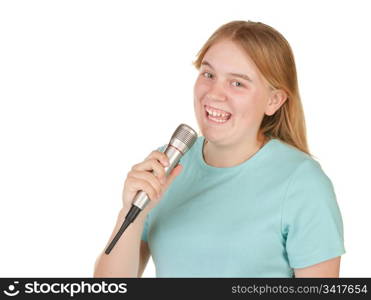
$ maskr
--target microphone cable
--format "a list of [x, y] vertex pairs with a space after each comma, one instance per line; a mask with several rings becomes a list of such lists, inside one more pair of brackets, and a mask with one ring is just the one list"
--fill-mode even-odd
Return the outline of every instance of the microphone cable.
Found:
[[142, 210], [138, 207], [134, 205], [132, 205], [129, 211], [126, 216], [124, 221], [119, 230], [105, 251], [105, 254], [109, 254], [121, 236], [128, 226], [135, 220], [137, 216], [141, 211]]

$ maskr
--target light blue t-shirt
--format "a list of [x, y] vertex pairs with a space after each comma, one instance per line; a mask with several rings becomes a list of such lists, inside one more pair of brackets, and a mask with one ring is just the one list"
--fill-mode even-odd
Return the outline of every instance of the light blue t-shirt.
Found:
[[[183, 170], [174, 180], [158, 204], [147, 215], [141, 240], [147, 241], [156, 269], [156, 277], [293, 277], [293, 268], [307, 267], [344, 254], [343, 223], [332, 183], [322, 169], [319, 163], [303, 152], [277, 139], [272, 139], [249, 159], [234, 167], [220, 168], [208, 165], [203, 158], [204, 136], [199, 136], [193, 146], [180, 160]], [[156, 150], [165, 151], [166, 144]]]

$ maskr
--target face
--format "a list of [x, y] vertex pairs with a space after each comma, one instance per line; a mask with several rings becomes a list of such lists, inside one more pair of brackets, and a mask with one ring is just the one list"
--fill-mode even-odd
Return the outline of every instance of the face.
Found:
[[[276, 97], [272, 94], [272, 90], [263, 78], [255, 65], [248, 55], [236, 44], [228, 40], [222, 40], [211, 46], [204, 56], [194, 87], [194, 106], [197, 122], [202, 133], [208, 141], [222, 145], [230, 145], [246, 139], [247, 137], [256, 138], [262, 120], [265, 113], [272, 114], [279, 106]], [[230, 114], [215, 121], [211, 120], [207, 111], [210, 109], [220, 113], [224, 111]], [[227, 122], [220, 120], [228, 118]]]

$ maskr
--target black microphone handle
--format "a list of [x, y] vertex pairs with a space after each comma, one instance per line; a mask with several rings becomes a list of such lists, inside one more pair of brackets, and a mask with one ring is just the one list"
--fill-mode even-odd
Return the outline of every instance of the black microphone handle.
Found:
[[124, 221], [119, 230], [109, 245], [105, 251], [105, 254], [109, 254], [121, 236], [126, 229], [136, 218], [141, 211], [141, 209], [136, 206], [133, 203], [129, 211], [126, 216]]

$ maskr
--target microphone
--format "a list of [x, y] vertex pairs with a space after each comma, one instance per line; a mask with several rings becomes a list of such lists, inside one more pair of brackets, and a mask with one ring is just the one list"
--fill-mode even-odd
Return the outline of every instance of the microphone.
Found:
[[[180, 124], [174, 132], [164, 152], [167, 156], [169, 160], [169, 165], [165, 169], [165, 174], [167, 177], [170, 173], [176, 166], [181, 158], [193, 145], [197, 139], [197, 132], [189, 126], [185, 124]], [[127, 214], [123, 223], [119, 230], [105, 251], [105, 254], [109, 254], [123, 233], [130, 224], [135, 220], [139, 213], [143, 210], [150, 200], [149, 196], [142, 190], [137, 192], [137, 193], [133, 200], [131, 208]]]

